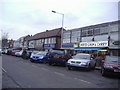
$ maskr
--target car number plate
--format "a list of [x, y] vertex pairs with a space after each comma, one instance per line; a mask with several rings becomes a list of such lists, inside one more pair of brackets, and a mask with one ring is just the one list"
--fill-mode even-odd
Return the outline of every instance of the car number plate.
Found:
[[59, 56], [54, 56], [54, 58], [59, 58]]
[[114, 72], [120, 72], [120, 70], [116, 69], [115, 68]]

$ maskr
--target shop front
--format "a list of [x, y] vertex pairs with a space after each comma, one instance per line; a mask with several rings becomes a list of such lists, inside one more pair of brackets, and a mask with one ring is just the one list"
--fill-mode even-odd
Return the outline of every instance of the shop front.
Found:
[[28, 42], [30, 43], [29, 44], [28, 49], [33, 50], [35, 49], [35, 41], [33, 40]]
[[104, 55], [108, 54], [108, 41], [96, 41], [92, 42], [81, 42], [79, 43], [79, 47], [77, 48], [71, 49], [73, 50], [77, 53], [81, 53], [79, 52], [86, 53], [96, 54], [100, 54]]
[[109, 45], [110, 55], [113, 56], [120, 56], [120, 41], [110, 41], [110, 47]]
[[47, 50], [54, 48], [55, 48], [55, 44], [44, 44], [44, 49]]

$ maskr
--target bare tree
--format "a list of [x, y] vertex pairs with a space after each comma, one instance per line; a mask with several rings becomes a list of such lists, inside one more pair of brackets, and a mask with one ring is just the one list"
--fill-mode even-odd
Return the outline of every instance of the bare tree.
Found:
[[7, 48], [8, 46], [8, 33], [4, 32], [2, 34], [2, 48]]

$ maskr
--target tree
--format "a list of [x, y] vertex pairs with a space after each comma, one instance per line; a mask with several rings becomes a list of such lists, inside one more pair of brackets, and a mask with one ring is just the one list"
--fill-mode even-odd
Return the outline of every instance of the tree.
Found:
[[3, 34], [2, 32], [2, 48], [7, 48], [8, 46], [8, 33], [4, 32]]

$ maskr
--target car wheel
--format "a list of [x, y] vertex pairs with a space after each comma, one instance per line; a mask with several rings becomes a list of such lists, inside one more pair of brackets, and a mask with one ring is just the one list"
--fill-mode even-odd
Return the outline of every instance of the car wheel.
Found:
[[33, 60], [29, 60], [32, 62], [33, 62]]
[[92, 69], [95, 70], [96, 64], [95, 64]]
[[68, 71], [69, 70], [72, 70], [71, 66], [67, 66]]
[[49, 62], [50, 67], [52, 64], [52, 62]]
[[87, 68], [88, 71], [92, 70], [91, 69], [90, 63]]
[[103, 68], [102, 67], [101, 72], [102, 76], [106, 76], [107, 74], [106, 70]]
[[43, 58], [43, 63], [46, 64], [46, 60], [44, 59]]

